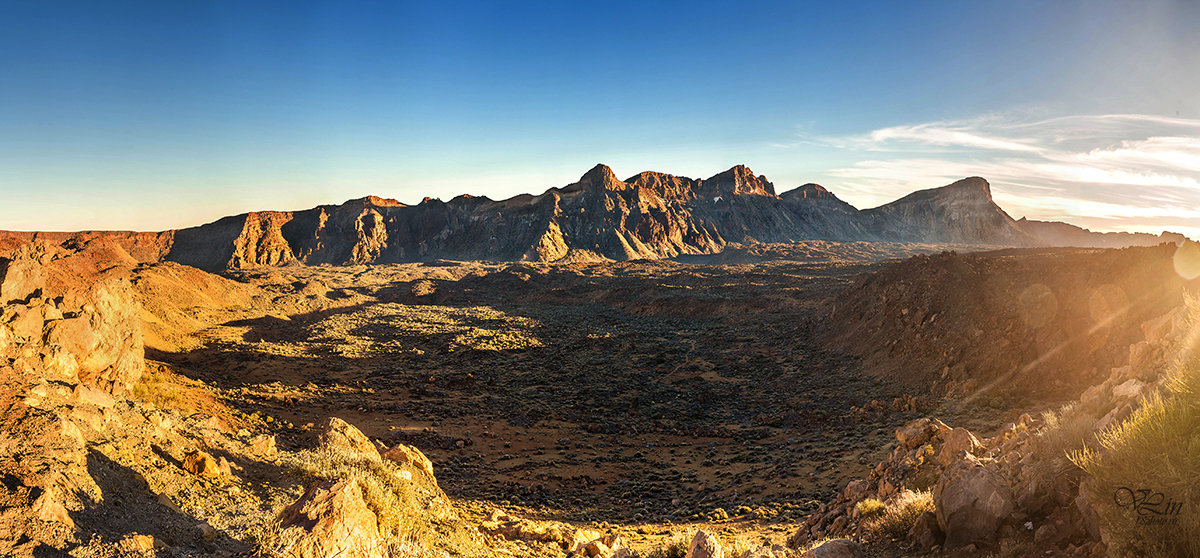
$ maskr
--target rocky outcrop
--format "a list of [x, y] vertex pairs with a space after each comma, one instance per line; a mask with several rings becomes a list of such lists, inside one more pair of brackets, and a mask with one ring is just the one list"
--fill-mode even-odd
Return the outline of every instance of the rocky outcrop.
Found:
[[374, 462], [380, 462], [382, 457], [372, 441], [356, 428], [340, 418], [330, 417], [324, 423], [319, 435], [319, 443], [322, 450], [359, 460]]
[[1014, 507], [1014, 499], [1009, 483], [998, 470], [994, 462], [983, 462], [970, 455], [960, 460], [955, 461], [945, 468], [933, 491], [937, 520], [942, 532], [947, 533], [945, 544], [947, 548], [957, 548], [973, 544], [979, 547], [995, 544], [1000, 526], [1009, 519]]
[[365, 502], [362, 491], [354, 478], [312, 482], [300, 499], [283, 510], [280, 516], [280, 523], [283, 530], [281, 538], [288, 541], [286, 555], [295, 558], [383, 558], [388, 555], [386, 543], [380, 535], [377, 524], [377, 518]]
[[498, 510], [479, 526], [480, 531], [496, 540], [521, 541], [554, 545], [569, 556], [592, 558], [632, 558], [634, 555], [624, 539], [616, 533], [603, 534], [592, 529], [578, 527], [566, 523], [553, 521], [537, 521], [516, 517]]
[[1127, 346], [1125, 355], [1104, 379], [1087, 388], [1079, 398], [1041, 420], [1024, 414], [991, 438], [980, 438], [965, 428], [952, 428], [933, 418], [914, 419], [896, 430], [897, 445], [887, 459], [877, 465], [867, 478], [852, 480], [835, 499], [822, 505], [787, 541], [794, 550], [827, 537], [863, 537], [866, 523], [857, 504], [870, 497], [889, 505], [905, 490], [931, 489], [934, 510], [917, 516], [904, 542], [927, 551], [940, 546], [953, 553], [995, 547], [1003, 541], [1038, 549], [1038, 553], [1065, 551], [1066, 555], [1103, 556], [1106, 551], [1099, 519], [1088, 489], [1089, 478], [1068, 460], [1067, 454], [1084, 446], [1098, 447], [1097, 434], [1132, 414], [1146, 398], [1161, 392], [1168, 381], [1167, 365], [1188, 335], [1185, 314], [1182, 306], [1140, 323], [1141, 339]]
[[98, 232], [68, 233], [0, 232], [0, 245], [39, 238], [60, 243], [86, 243], [102, 238], [119, 244], [139, 262], [173, 261], [211, 271], [301, 263], [344, 265], [438, 260], [560, 261], [656, 259], [718, 253], [728, 244], [783, 243], [805, 240], [880, 241], [1013, 246], [1083, 245], [1088, 246], [1149, 245], [1183, 240], [1180, 235], [1097, 234], [1064, 224], [1014, 220], [993, 202], [988, 181], [974, 176], [943, 187], [923, 190], [878, 208], [860, 211], [817, 184], [807, 184], [779, 195], [770, 181], [741, 164], [704, 180], [647, 171], [620, 181], [606, 165], [597, 165], [574, 183], [536, 195], [524, 194], [502, 201], [462, 194], [446, 202], [429, 198], [414, 206], [373, 196], [301, 211], [262, 211], [227, 217], [201, 226], [160, 233]]
[[144, 365], [137, 306], [127, 281], [103, 279], [67, 286], [58, 280], [62, 270], [54, 262], [66, 254], [43, 243], [27, 244], [0, 263], [0, 287], [5, 303], [0, 312], [0, 475], [6, 479], [0, 494], [5, 509], [0, 515], [0, 552], [21, 556], [40, 545], [60, 547], [76, 525], [70, 514], [102, 495], [89, 473], [85, 433], [105, 426], [117, 402], [140, 378]]

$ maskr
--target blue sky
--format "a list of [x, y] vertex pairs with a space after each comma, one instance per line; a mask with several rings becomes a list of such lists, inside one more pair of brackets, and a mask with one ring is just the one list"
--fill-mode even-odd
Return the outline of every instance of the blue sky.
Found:
[[499, 198], [568, 184], [599, 161], [610, 165], [622, 177], [648, 169], [702, 178], [742, 162], [773, 180], [780, 191], [817, 181], [860, 208], [877, 205], [910, 192], [974, 174], [991, 179], [996, 199], [1016, 217], [1064, 219], [1099, 230], [1200, 230], [1200, 2], [1062, 2], [1053, 2], [681, 3], [299, 2], [4, 2], [0, 14], [0, 229], [159, 229], [193, 225], [253, 209], [298, 209], [373, 194], [409, 201], [469, 193]]

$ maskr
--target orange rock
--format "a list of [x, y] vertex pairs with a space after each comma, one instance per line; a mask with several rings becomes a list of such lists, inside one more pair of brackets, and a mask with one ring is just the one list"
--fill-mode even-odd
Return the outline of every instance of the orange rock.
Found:
[[426, 474], [430, 480], [436, 484], [432, 463], [424, 454], [414, 447], [403, 444], [399, 444], [382, 453], [382, 458], [395, 462], [402, 465], [410, 465]]
[[377, 462], [381, 461], [380, 455], [374, 444], [359, 430], [345, 421], [335, 417], [330, 417], [324, 424], [319, 437], [321, 447], [329, 451], [340, 453], [346, 456]]
[[337, 556], [343, 558], [383, 558], [386, 554], [386, 544], [379, 535], [376, 515], [367, 507], [356, 479], [350, 478], [342, 480], [329, 480], [315, 482], [309, 485], [304, 495], [294, 503], [283, 510], [280, 516], [281, 525], [285, 530], [282, 536], [290, 541], [285, 554], [295, 558], [327, 558]]
[[186, 455], [181, 467], [186, 471], [202, 478], [208, 478], [213, 479], [218, 478], [228, 473], [228, 466], [227, 462], [223, 471], [221, 465], [217, 460], [207, 453], [202, 451], [195, 451]]

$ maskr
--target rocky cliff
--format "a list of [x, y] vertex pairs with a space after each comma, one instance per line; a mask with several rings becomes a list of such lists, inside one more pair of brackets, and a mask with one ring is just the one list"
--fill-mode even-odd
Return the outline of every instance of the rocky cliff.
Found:
[[65, 233], [0, 232], [0, 244], [33, 240], [85, 243], [101, 237], [115, 241], [139, 262], [173, 261], [212, 271], [265, 265], [390, 263], [433, 260], [564, 261], [658, 259], [720, 252], [727, 244], [784, 243], [808, 240], [921, 242], [1011, 246], [1127, 246], [1181, 241], [1179, 236], [1102, 235], [1062, 223], [1014, 220], [992, 200], [989, 183], [981, 177], [967, 178], [943, 187], [919, 191], [879, 208], [860, 211], [817, 184], [807, 184], [779, 195], [771, 182], [741, 164], [704, 180], [647, 171], [620, 181], [607, 166], [597, 165], [574, 183], [536, 195], [525, 194], [504, 200], [462, 195], [445, 202], [429, 198], [412, 207], [390, 199], [370, 197], [293, 212], [265, 211], [226, 217], [202, 226], [159, 233], [103, 232]]

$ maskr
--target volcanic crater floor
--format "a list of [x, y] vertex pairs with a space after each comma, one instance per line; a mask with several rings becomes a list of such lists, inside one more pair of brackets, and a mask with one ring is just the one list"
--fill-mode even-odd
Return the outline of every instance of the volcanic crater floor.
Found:
[[802, 518], [885, 457], [896, 427], [920, 413], [921, 391], [864, 375], [856, 359], [822, 349], [817, 339], [833, 296], [880, 263], [860, 261], [772, 261], [702, 266], [668, 261], [560, 265], [453, 263], [346, 267], [301, 267], [234, 273], [233, 279], [288, 296], [310, 291], [316, 310], [229, 320], [199, 332], [194, 347], [175, 351], [148, 349], [146, 356], [213, 387], [230, 406], [272, 425], [284, 447], [311, 445], [315, 426], [326, 416], [341, 416], [375, 439], [412, 444], [432, 458], [441, 488], [481, 516], [498, 507], [525, 517], [623, 526], [654, 535], [654, 525], [742, 522], [767, 539], [781, 540]]

